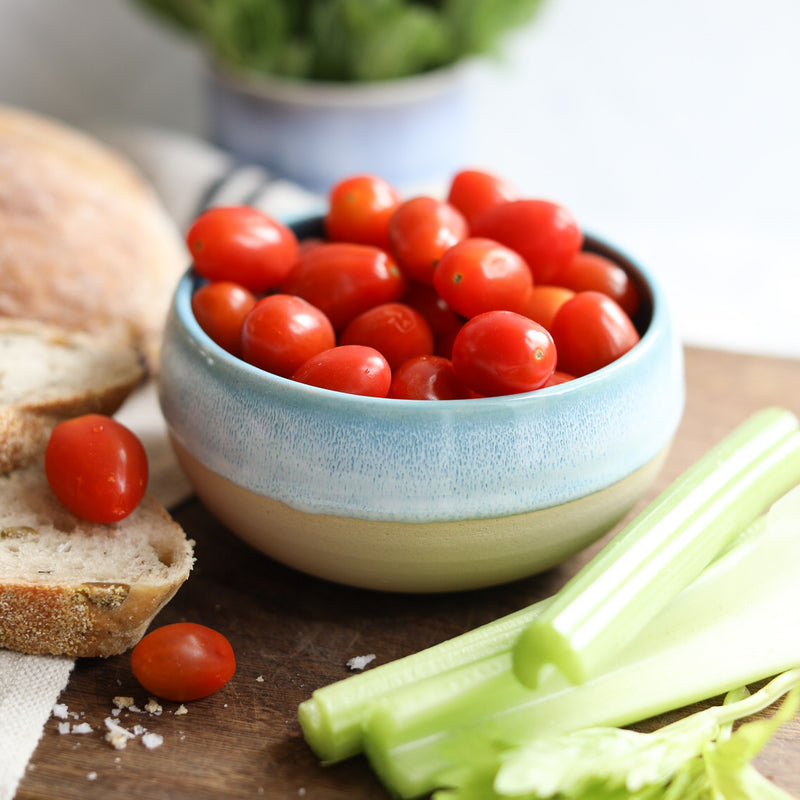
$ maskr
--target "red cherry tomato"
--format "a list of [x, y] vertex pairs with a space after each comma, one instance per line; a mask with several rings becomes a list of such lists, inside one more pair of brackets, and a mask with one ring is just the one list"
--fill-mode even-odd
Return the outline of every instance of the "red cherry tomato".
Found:
[[241, 334], [243, 321], [256, 302], [256, 298], [253, 293], [238, 284], [227, 281], [215, 281], [199, 287], [192, 295], [191, 306], [195, 317], [201, 327], [211, 339], [224, 349], [238, 357], [241, 353]]
[[583, 235], [577, 223], [569, 211], [562, 206], [546, 200], [524, 199], [496, 205], [479, 216], [472, 226], [471, 235], [496, 240], [519, 253], [531, 269], [536, 284], [558, 284], [560, 274], [582, 246]]
[[447, 249], [433, 271], [433, 286], [450, 307], [465, 317], [473, 317], [486, 311], [503, 310], [518, 312], [522, 310], [533, 287], [531, 272], [523, 259], [514, 251], [490, 239], [468, 238]]
[[550, 378], [556, 366], [556, 349], [552, 338], [545, 328], [525, 316], [507, 311], [489, 311], [475, 317], [466, 322], [454, 341], [452, 359], [456, 374], [466, 386], [483, 396], [493, 396], [520, 393], [538, 389]]
[[599, 254], [581, 251], [574, 256], [560, 276], [560, 284], [576, 292], [589, 290], [600, 291], [615, 300], [629, 316], [633, 317], [639, 308], [639, 296], [636, 286], [624, 269], [612, 260]]
[[575, 292], [562, 286], [542, 285], [535, 285], [521, 312], [525, 315], [539, 323], [550, 331], [554, 317], [561, 305], [573, 296]]
[[323, 311], [330, 320], [336, 331], [343, 329], [347, 323], [360, 313], [378, 304], [400, 300], [405, 290], [405, 279], [393, 258], [380, 248], [366, 245], [343, 243], [324, 243], [302, 253], [282, 285], [282, 292], [302, 297]]
[[97, 523], [112, 523], [124, 519], [138, 506], [146, 491], [149, 471], [146, 452], [141, 442], [133, 432], [112, 418], [98, 414], [88, 414], [59, 422], [52, 431], [45, 452], [45, 469], [48, 482], [55, 496], [69, 511], [86, 520]]
[[486, 171], [466, 169], [457, 173], [452, 180], [447, 200], [462, 213], [470, 227], [478, 216], [490, 208], [503, 202], [519, 199], [519, 193], [512, 185], [500, 177]]
[[441, 297], [432, 285], [411, 281], [408, 285], [402, 301], [421, 313], [427, 321], [435, 338], [453, 335], [459, 330], [464, 321]]
[[559, 385], [574, 380], [574, 376], [556, 369], [544, 385], [546, 387]]
[[363, 345], [373, 347], [385, 357], [393, 371], [407, 360], [414, 357], [433, 353], [434, 343], [433, 334], [426, 320], [418, 311], [403, 303], [396, 302], [378, 305], [364, 312], [352, 320], [339, 335], [339, 345]]
[[420, 196], [405, 201], [394, 211], [389, 224], [389, 234], [390, 250], [407, 277], [428, 284], [432, 284], [434, 267], [445, 251], [469, 235], [467, 222], [461, 213], [450, 204], [428, 196]]
[[313, 356], [294, 373], [293, 379], [303, 383], [335, 391], [373, 397], [386, 397], [391, 383], [391, 370], [385, 358], [374, 348], [358, 345], [344, 345], [335, 347]]
[[630, 350], [639, 340], [639, 336], [630, 319], [616, 302], [603, 293], [591, 291], [577, 293], [560, 308], [553, 322], [552, 333], [558, 352], [558, 369], [578, 377], [597, 370], [612, 362]]
[[449, 359], [433, 355], [425, 355], [408, 360], [394, 372], [388, 396], [395, 399], [433, 400], [465, 399], [472, 395], [457, 377], [452, 363]]
[[299, 366], [312, 356], [335, 345], [335, 333], [329, 320], [321, 310], [299, 297], [293, 295], [271, 294], [258, 301], [244, 320], [241, 337], [242, 345], [242, 359], [267, 371], [285, 377], [290, 377]]
[[132, 650], [130, 658], [133, 674], [142, 687], [158, 698], [176, 702], [183, 702], [201, 699], [218, 691], [233, 677], [236, 667], [234, 652], [228, 640], [220, 633], [203, 625], [185, 622], [166, 625], [147, 634]]
[[396, 207], [401, 203], [401, 197], [395, 188], [382, 178], [369, 174], [352, 176], [337, 183], [330, 191], [328, 201], [328, 209], [324, 218], [324, 228], [328, 240], [374, 245], [385, 249], [388, 248], [388, 230], [389, 220]]
[[298, 256], [298, 239], [290, 228], [257, 209], [247, 206], [224, 206], [209, 209], [200, 215], [188, 229], [186, 240], [196, 271], [209, 280], [228, 280], [239, 284], [255, 293], [262, 293], [275, 287], [283, 280]]

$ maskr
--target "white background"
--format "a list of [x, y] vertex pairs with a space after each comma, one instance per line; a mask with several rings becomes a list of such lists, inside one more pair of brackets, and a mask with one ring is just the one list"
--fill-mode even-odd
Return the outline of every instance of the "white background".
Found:
[[[484, 65], [474, 77], [471, 165], [493, 169], [516, 183], [527, 194], [556, 200], [571, 208], [586, 229], [612, 241], [650, 266], [666, 289], [680, 333], [688, 343], [800, 357], [800, 2], [787, 0], [550, 0], [533, 26], [511, 39], [502, 62]], [[49, 113], [88, 130], [112, 123], [152, 125], [202, 137], [206, 130], [202, 54], [123, 0], [0, 0], [0, 101]]]

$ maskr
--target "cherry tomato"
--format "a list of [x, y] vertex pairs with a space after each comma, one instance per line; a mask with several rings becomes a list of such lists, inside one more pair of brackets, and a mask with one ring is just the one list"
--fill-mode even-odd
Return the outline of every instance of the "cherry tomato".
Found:
[[149, 472], [146, 452], [139, 438], [129, 429], [110, 417], [98, 414], [88, 414], [59, 422], [53, 430], [45, 450], [45, 470], [48, 482], [57, 499], [70, 511], [83, 519], [97, 523], [112, 523], [124, 519], [138, 506], [146, 491]]
[[434, 267], [446, 250], [467, 237], [469, 231], [466, 220], [458, 210], [448, 203], [428, 196], [418, 196], [405, 201], [394, 211], [389, 224], [390, 251], [408, 278], [428, 284], [432, 284]]
[[218, 691], [233, 677], [236, 667], [235, 655], [229, 641], [220, 633], [201, 624], [182, 622], [159, 627], [146, 635], [133, 649], [130, 656], [131, 668], [136, 679], [148, 692], [161, 699], [177, 702], [191, 701], [204, 698]]
[[490, 208], [503, 202], [519, 199], [519, 194], [513, 186], [502, 178], [491, 173], [479, 170], [469, 169], [458, 172], [452, 179], [447, 200], [462, 213], [470, 227], [478, 216]]
[[423, 355], [406, 361], [393, 375], [388, 397], [397, 399], [432, 400], [464, 399], [471, 396], [469, 391], [457, 377], [452, 363], [448, 358], [432, 355]]
[[603, 293], [591, 291], [577, 293], [560, 308], [553, 322], [552, 333], [558, 352], [558, 369], [578, 377], [597, 370], [612, 362], [630, 350], [639, 340], [639, 336], [630, 319], [616, 302]]
[[200, 326], [212, 340], [227, 351], [238, 357], [241, 353], [241, 335], [243, 320], [257, 301], [253, 293], [238, 284], [227, 281], [216, 281], [201, 286], [193, 293], [191, 301], [192, 311]]
[[574, 376], [556, 369], [544, 385], [545, 387], [554, 386], [574, 380]]
[[322, 352], [312, 357], [294, 373], [293, 379], [303, 383], [340, 392], [375, 397], [386, 397], [391, 383], [391, 370], [385, 358], [375, 348], [358, 345], [341, 345]]
[[573, 296], [575, 292], [562, 286], [542, 285], [535, 285], [520, 313], [538, 322], [549, 331], [554, 317], [561, 305]]
[[262, 293], [275, 287], [282, 281], [297, 258], [298, 243], [293, 230], [257, 209], [247, 206], [222, 206], [209, 209], [200, 215], [188, 229], [186, 240], [196, 271], [209, 280], [227, 280], [236, 282], [255, 293]]
[[433, 271], [433, 286], [451, 308], [465, 317], [473, 317], [486, 311], [503, 310], [518, 312], [522, 310], [533, 287], [531, 272], [523, 259], [514, 251], [492, 240], [472, 237], [459, 242], [445, 252]]
[[434, 343], [433, 334], [426, 320], [418, 311], [403, 303], [395, 302], [378, 305], [364, 312], [352, 320], [341, 333], [338, 341], [339, 345], [364, 345], [373, 347], [385, 357], [393, 371], [410, 358], [433, 353]]
[[380, 248], [366, 245], [345, 243], [324, 243], [302, 253], [281, 286], [284, 293], [301, 296], [323, 311], [330, 320], [335, 330], [339, 331], [358, 314], [378, 304], [400, 300], [405, 290], [405, 279], [393, 258]]
[[244, 320], [241, 336], [242, 346], [242, 359], [267, 371], [285, 377], [290, 377], [295, 370], [310, 357], [335, 345], [335, 333], [329, 320], [321, 310], [299, 297], [285, 294], [271, 294], [258, 301]]
[[560, 274], [582, 246], [583, 235], [577, 223], [569, 211], [562, 206], [546, 200], [523, 199], [504, 203], [490, 208], [476, 219], [471, 230], [472, 235], [496, 240], [519, 253], [531, 269], [536, 284], [558, 284]]
[[328, 208], [324, 218], [324, 228], [328, 240], [374, 245], [386, 249], [388, 248], [388, 227], [390, 217], [401, 201], [399, 193], [385, 180], [372, 174], [350, 176], [338, 183], [329, 191]]
[[435, 338], [453, 335], [459, 330], [464, 321], [454, 310], [449, 307], [432, 285], [411, 281], [408, 285], [402, 301], [421, 313], [427, 321]]
[[576, 292], [589, 290], [600, 291], [614, 299], [630, 317], [634, 317], [639, 306], [639, 296], [636, 286], [624, 269], [612, 260], [599, 254], [582, 251], [574, 256], [560, 276], [560, 284]]
[[466, 322], [454, 341], [452, 359], [456, 374], [466, 386], [483, 396], [496, 396], [530, 391], [540, 388], [551, 377], [556, 365], [556, 350], [553, 339], [544, 327], [522, 315], [507, 311], [489, 311], [472, 318]]

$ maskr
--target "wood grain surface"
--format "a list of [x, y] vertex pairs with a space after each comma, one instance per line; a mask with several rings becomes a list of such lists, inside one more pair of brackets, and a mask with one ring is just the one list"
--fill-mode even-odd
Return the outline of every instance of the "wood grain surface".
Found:
[[[350, 675], [346, 662], [350, 657], [374, 653], [377, 665], [438, 642], [553, 593], [596, 548], [549, 572], [506, 586], [459, 594], [420, 596], [381, 594], [334, 585], [293, 572], [247, 548], [211, 518], [197, 502], [191, 501], [174, 513], [197, 543], [197, 566], [190, 579], [155, 624], [186, 620], [201, 622], [227, 634], [239, 662], [234, 679], [216, 695], [187, 705], [188, 714], [176, 715], [176, 703], [164, 703], [161, 715], [123, 712], [119, 721], [128, 728], [138, 724], [163, 736], [163, 746], [149, 751], [137, 737], [122, 750], [115, 750], [103, 739], [104, 719], [111, 714], [114, 696], [132, 696], [141, 708], [149, 699], [132, 676], [127, 655], [104, 660], [79, 660], [61, 701], [95, 729], [88, 735], [59, 735], [56, 718], [49, 720], [15, 800], [62, 798], [133, 798], [166, 799], [245, 798], [350, 800], [388, 797], [361, 758], [323, 768], [304, 744], [296, 717], [296, 708], [315, 688]], [[686, 350], [687, 407], [667, 463], [644, 503], [752, 412], [766, 405], [782, 405], [800, 414], [800, 362], [699, 349]], [[800, 797], [800, 719], [780, 731], [757, 761], [762, 772], [795, 796]]]

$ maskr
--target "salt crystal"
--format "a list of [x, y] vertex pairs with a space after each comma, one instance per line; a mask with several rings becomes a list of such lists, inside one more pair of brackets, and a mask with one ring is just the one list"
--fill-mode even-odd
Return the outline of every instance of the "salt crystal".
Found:
[[350, 658], [347, 662], [347, 667], [356, 672], [362, 670], [372, 662], [376, 657], [375, 653], [362, 656], [357, 656]]

